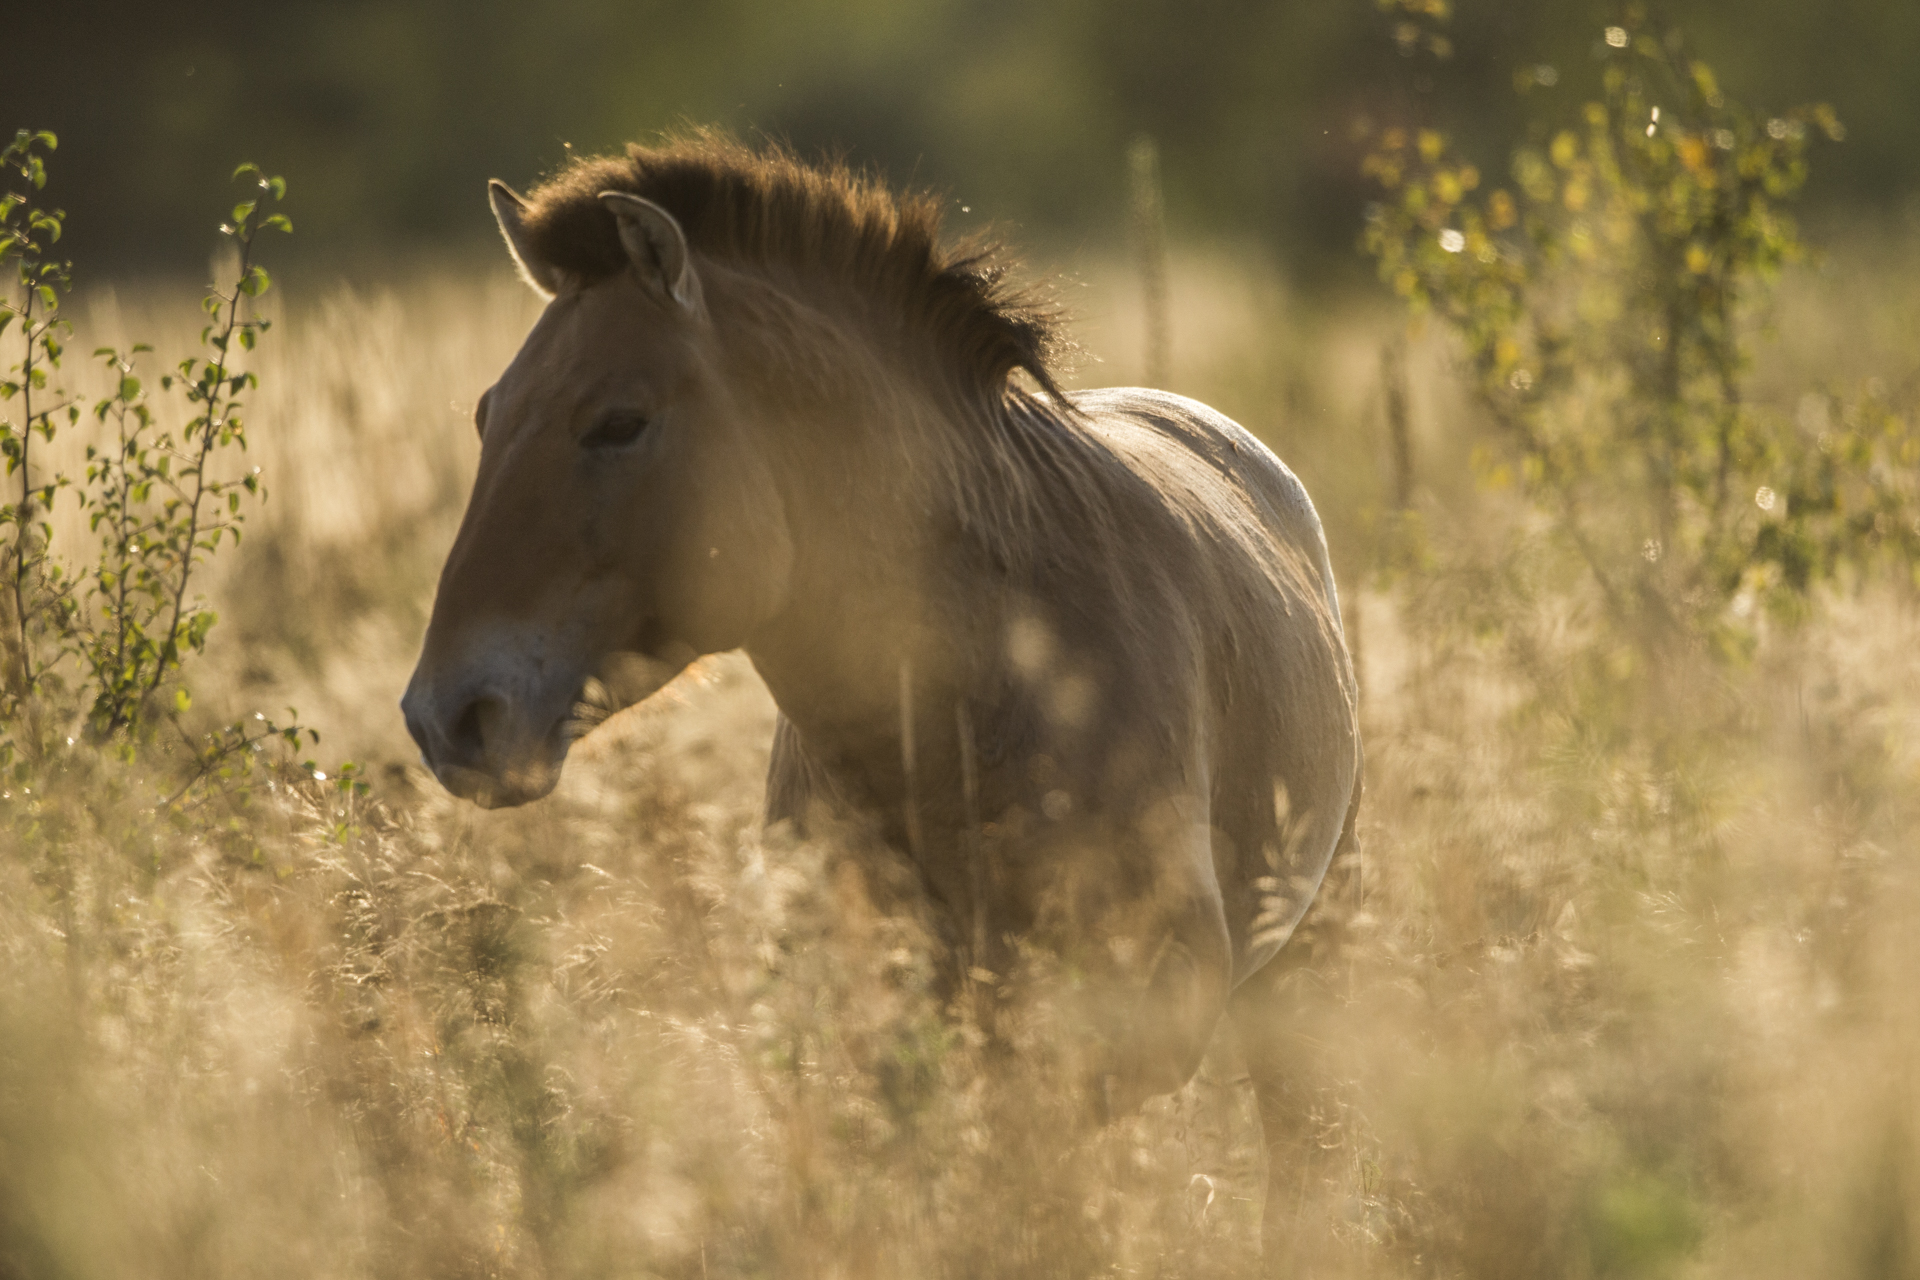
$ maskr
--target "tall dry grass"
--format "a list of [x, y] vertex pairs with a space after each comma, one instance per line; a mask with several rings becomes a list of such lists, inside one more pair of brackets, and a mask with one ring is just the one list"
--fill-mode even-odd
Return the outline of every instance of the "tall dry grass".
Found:
[[[1326, 512], [1361, 648], [1369, 768], [1362, 855], [1329, 883], [1326, 917], [1289, 986], [1299, 1081], [1288, 1158], [1267, 1171], [1243, 1070], [1224, 1036], [1191, 1086], [1102, 1131], [1087, 1130], [1046, 1007], [1010, 1015], [1011, 1058], [933, 995], [935, 955], [907, 873], [854, 835], [802, 844], [758, 829], [771, 703], [743, 659], [719, 657], [583, 742], [551, 800], [496, 815], [454, 803], [418, 772], [395, 708], [478, 450], [466, 417], [536, 311], [504, 273], [301, 291], [259, 354], [253, 452], [274, 494], [213, 586], [224, 619], [192, 681], [210, 718], [293, 705], [324, 734], [320, 758], [366, 761], [376, 788], [363, 799], [321, 783], [276, 791], [239, 830], [171, 824], [109, 767], [76, 765], [51, 794], [7, 798], [0, 852], [0, 1276], [1372, 1276], [1894, 1276], [1920, 1274], [1914, 824], [1920, 789], [1920, 662], [1912, 592], [1873, 583], [1834, 597], [1816, 624], [1768, 636], [1754, 665], [1685, 695], [1706, 709], [1680, 768], [1637, 769], [1588, 740], [1568, 709], [1525, 695], [1523, 678], [1571, 661], [1578, 628], [1557, 602], [1514, 596], [1491, 533], [1523, 518], [1467, 480], [1474, 425], [1431, 339], [1410, 358], [1417, 491], [1444, 561], [1424, 578], [1367, 588], [1369, 524], [1385, 499], [1379, 314], [1306, 309], [1247, 253], [1183, 251], [1172, 261], [1172, 384], [1235, 413], [1297, 465]], [[1069, 304], [1089, 320], [1083, 384], [1128, 380], [1139, 350], [1130, 279], [1089, 266]], [[1772, 373], [1902, 309], [1895, 287], [1865, 308], [1808, 280], [1783, 301]], [[183, 329], [132, 295], [95, 301], [98, 342]], [[1264, 1178], [1288, 1188], [1290, 1256], [1255, 1257]], [[1884, 377], [1913, 408], [1911, 369], [1822, 364], [1826, 377]], [[1898, 338], [1875, 328], [1847, 346], [1897, 363]]]

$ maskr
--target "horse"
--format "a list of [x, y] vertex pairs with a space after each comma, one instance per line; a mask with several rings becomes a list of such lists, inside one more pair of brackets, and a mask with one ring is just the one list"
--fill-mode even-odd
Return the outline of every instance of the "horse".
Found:
[[1057, 379], [1062, 324], [1044, 298], [1014, 286], [997, 245], [942, 242], [937, 198], [893, 191], [875, 178], [704, 132], [573, 163], [523, 199], [495, 180], [489, 203], [515, 264], [548, 304], [516, 356], [478, 402], [479, 468], [401, 709], [428, 766], [448, 791], [486, 807], [526, 804], [554, 788], [570, 744], [613, 710], [648, 697], [701, 655], [743, 648], [778, 705], [764, 817], [803, 825], [823, 813], [863, 816], [916, 870], [972, 971], [1003, 972], [1017, 946], [1064, 955], [1110, 1011], [1093, 1034], [1100, 1106], [1116, 1115], [1188, 1081], [1224, 1017], [1237, 1029], [1274, 1159], [1286, 1124], [1285, 1026], [1270, 977], [1337, 853], [1353, 846], [1362, 772], [1356, 684], [1321, 522], [1300, 480], [1252, 434], [1203, 404], [1155, 389], [1062, 390]]

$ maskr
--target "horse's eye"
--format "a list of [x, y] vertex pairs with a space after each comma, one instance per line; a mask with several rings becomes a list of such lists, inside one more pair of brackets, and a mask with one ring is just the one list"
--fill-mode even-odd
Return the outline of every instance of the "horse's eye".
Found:
[[631, 410], [611, 409], [602, 412], [594, 424], [582, 438], [581, 445], [587, 448], [614, 448], [632, 444], [649, 426], [649, 419], [643, 414]]

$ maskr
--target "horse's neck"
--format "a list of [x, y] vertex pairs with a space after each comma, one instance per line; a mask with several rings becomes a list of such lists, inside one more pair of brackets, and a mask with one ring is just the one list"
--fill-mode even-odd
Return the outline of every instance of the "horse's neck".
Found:
[[802, 727], [816, 726], [855, 736], [886, 733], [895, 715], [901, 671], [926, 670], [943, 660], [942, 653], [956, 637], [938, 635], [936, 602], [930, 599], [928, 578], [912, 568], [927, 561], [917, 530], [904, 529], [892, 548], [861, 538], [822, 537], [826, 525], [796, 528], [796, 571], [787, 607], [749, 642], [748, 650], [783, 710]]
[[863, 444], [841, 437], [810, 452], [802, 439], [787, 453], [787, 483], [781, 486], [794, 546], [794, 575], [786, 606], [746, 646], [782, 709], [796, 724], [854, 737], [888, 736], [897, 729], [901, 681], [938, 682], [971, 643], [968, 621], [952, 614], [955, 593], [981, 599], [981, 593], [964, 590], [970, 559], [954, 542], [954, 523], [927, 471], [916, 471], [901, 461], [897, 444], [863, 431]]
[[983, 600], [991, 590], [967, 590], [969, 573], [992, 572], [991, 559], [970, 554], [964, 527], [977, 522], [978, 508], [1000, 505], [1002, 478], [984, 473], [964, 444], [978, 425], [956, 421], [951, 389], [933, 363], [938, 355], [870, 332], [871, 321], [841, 317], [760, 285], [737, 284], [740, 305], [732, 332], [758, 335], [739, 347], [741, 386], [781, 491], [794, 550], [794, 576], [786, 609], [746, 645], [782, 708], [798, 725], [830, 725], [853, 735], [886, 735], [897, 723], [902, 669], [914, 682], [938, 682], [972, 643], [972, 619], [954, 616], [955, 599]]

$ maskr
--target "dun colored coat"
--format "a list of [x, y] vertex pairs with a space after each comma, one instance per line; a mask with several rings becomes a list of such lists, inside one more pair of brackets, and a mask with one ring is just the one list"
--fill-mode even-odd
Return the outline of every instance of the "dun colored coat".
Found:
[[868, 817], [914, 862], [973, 964], [996, 968], [1019, 939], [1063, 953], [1102, 995], [1101, 1076], [1113, 1107], [1182, 1085], [1231, 1003], [1272, 1135], [1281, 1093], [1269, 999], [1254, 977], [1288, 941], [1352, 824], [1361, 786], [1355, 687], [1320, 522], [1299, 480], [1256, 438], [1205, 405], [1155, 390], [1060, 391], [1048, 362], [1054, 329], [1045, 310], [1009, 289], [987, 248], [941, 246], [937, 203], [705, 134], [574, 165], [525, 200], [493, 183], [492, 209], [523, 274], [550, 302], [521, 351], [478, 405], [481, 458], [470, 506], [445, 566], [421, 658], [403, 703], [409, 727], [441, 782], [484, 806], [523, 804], [552, 789], [570, 743], [612, 708], [645, 698], [700, 654], [743, 647], [781, 709], [768, 785], [768, 819], [804, 820], [816, 804]]

